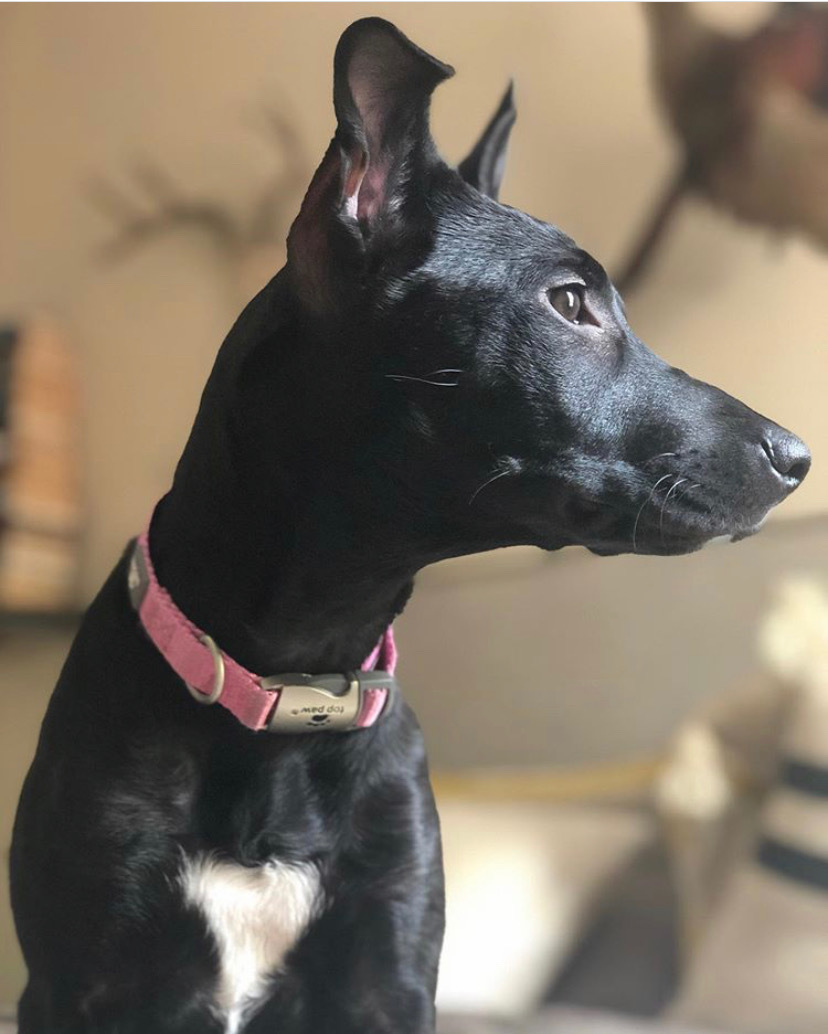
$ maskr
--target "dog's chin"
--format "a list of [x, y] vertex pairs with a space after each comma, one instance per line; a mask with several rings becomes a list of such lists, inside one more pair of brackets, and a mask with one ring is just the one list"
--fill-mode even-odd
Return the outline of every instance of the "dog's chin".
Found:
[[[732, 534], [730, 537], [730, 542], [737, 542], [754, 535], [761, 529], [767, 518], [767, 513], [759, 521]], [[711, 540], [711, 543], [716, 540]]]
[[598, 556], [615, 556], [625, 554], [660, 556], [678, 556], [693, 553], [709, 546], [739, 542], [756, 534], [764, 523], [764, 519], [751, 525], [742, 526], [724, 533], [720, 532], [701, 534], [695, 529], [685, 534], [674, 532], [668, 535], [642, 536], [636, 541], [634, 549], [631, 540], [588, 543], [583, 543], [589, 551]]
[[641, 509], [621, 504], [611, 508], [573, 495], [555, 515], [563, 518], [558, 525], [547, 519], [534, 523], [535, 534], [527, 541], [550, 552], [571, 545], [579, 545], [596, 555], [604, 557], [628, 554], [658, 556], [679, 556], [693, 553], [715, 543], [734, 543], [754, 535], [765, 521], [768, 511], [752, 511], [726, 514], [709, 510], [659, 513], [657, 519], [641, 521]]
[[[660, 556], [675, 556], [696, 552], [710, 543], [711, 538], [697, 535], [678, 536], [668, 535], [651, 538], [642, 538], [633, 545], [631, 537], [610, 537], [598, 536], [594, 538], [587, 536], [536, 539], [533, 543], [548, 552], [553, 552], [569, 546], [580, 546], [597, 556], [607, 557], [628, 554]], [[753, 532], [739, 533], [740, 538]], [[731, 540], [731, 536], [719, 536], [723, 539]]]
[[586, 543], [586, 548], [595, 555], [604, 557], [628, 554], [655, 556], [676, 556], [689, 554], [704, 548], [708, 541], [694, 537], [685, 539], [673, 538], [661, 540], [637, 542], [634, 549], [629, 539], [625, 542], [595, 543]]

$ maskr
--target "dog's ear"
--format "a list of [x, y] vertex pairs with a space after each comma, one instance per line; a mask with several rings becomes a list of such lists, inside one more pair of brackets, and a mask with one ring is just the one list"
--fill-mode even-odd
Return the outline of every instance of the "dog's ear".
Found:
[[354, 22], [340, 37], [334, 60], [334, 105], [337, 118], [337, 132], [313, 179], [288, 240], [289, 261], [300, 281], [315, 281], [316, 297], [330, 276], [333, 261], [344, 258], [341, 249], [358, 244], [363, 248], [393, 224], [410, 190], [432, 164], [438, 161], [429, 128], [430, 95], [438, 83], [452, 75], [454, 70], [415, 46], [392, 23], [373, 17]]
[[423, 161], [433, 160], [435, 153], [429, 130], [430, 95], [437, 84], [453, 74], [453, 69], [434, 58], [408, 40], [396, 27], [380, 18], [366, 18], [351, 25], [339, 40], [334, 63], [334, 103], [338, 122], [337, 137], [348, 163], [342, 191], [348, 212], [368, 227], [390, 208]]
[[497, 201], [505, 169], [506, 154], [511, 131], [516, 119], [512, 82], [510, 82], [497, 110], [469, 155], [459, 165], [457, 171], [464, 180], [485, 195]]

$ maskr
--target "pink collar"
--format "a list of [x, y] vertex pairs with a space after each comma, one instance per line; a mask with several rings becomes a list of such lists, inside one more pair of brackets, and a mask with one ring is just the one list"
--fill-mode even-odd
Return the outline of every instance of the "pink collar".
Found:
[[136, 540], [129, 567], [128, 584], [131, 600], [146, 633], [199, 704], [219, 703], [251, 730], [293, 733], [317, 731], [348, 731], [370, 727], [390, 710], [398, 688], [394, 676], [397, 654], [391, 625], [358, 672], [316, 675], [290, 674], [261, 677], [251, 673], [221, 650], [211, 637], [195, 626], [178, 608], [166, 590], [159, 584], [150, 556], [147, 530]]

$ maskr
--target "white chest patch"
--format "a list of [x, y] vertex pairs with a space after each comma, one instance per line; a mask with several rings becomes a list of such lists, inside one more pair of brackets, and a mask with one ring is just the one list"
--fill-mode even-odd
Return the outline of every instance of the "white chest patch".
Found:
[[186, 859], [179, 879], [187, 902], [197, 907], [204, 916], [217, 945], [220, 967], [216, 996], [216, 1011], [226, 1018], [226, 1034], [236, 1034], [243, 1021], [266, 991], [269, 977], [278, 969], [286, 955], [321, 909], [321, 891], [318, 871], [312, 864], [294, 865], [272, 862], [253, 869], [207, 856]]

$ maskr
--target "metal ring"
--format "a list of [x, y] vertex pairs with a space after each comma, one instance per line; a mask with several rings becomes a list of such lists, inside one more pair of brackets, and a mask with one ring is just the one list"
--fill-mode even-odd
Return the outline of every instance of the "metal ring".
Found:
[[200, 641], [209, 648], [214, 664], [214, 682], [212, 691], [207, 695], [187, 682], [185, 684], [190, 694], [200, 705], [211, 705], [218, 701], [224, 688], [225, 672], [224, 657], [214, 640], [209, 635], [203, 634]]

